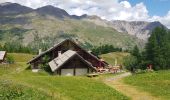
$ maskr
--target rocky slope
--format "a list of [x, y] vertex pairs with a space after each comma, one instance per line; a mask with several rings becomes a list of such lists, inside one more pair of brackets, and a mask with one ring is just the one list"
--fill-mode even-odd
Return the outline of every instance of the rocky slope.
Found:
[[0, 6], [0, 16], [7, 16], [8, 14], [8, 16], [21, 14], [28, 13], [34, 10], [28, 7], [23, 6], [19, 4], [15, 3], [5, 2], [7, 3], [1, 3]]
[[153, 22], [137, 21], [129, 21], [115, 20], [111, 21], [103, 20], [100, 18], [96, 16], [90, 16], [85, 18], [84, 19], [84, 20], [95, 23], [95, 24], [106, 27], [110, 27], [115, 29], [119, 32], [122, 33], [126, 33], [130, 35], [134, 36], [144, 41], [148, 41], [147, 40], [151, 33], [154, 28], [159, 27], [163, 27], [167, 28], [159, 22]]
[[125, 21], [120, 21], [116, 20], [118, 21], [113, 21], [109, 24], [111, 24], [111, 27], [115, 28], [116, 30], [120, 32], [127, 33], [136, 37], [145, 41], [147, 40], [151, 33], [154, 28], [159, 27], [165, 27], [159, 22], [151, 22], [137, 21], [133, 21], [129, 22]]

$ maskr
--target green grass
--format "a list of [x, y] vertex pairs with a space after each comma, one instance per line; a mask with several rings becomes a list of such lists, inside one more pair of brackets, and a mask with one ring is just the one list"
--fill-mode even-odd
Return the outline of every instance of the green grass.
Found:
[[0, 76], [7, 74], [11, 74], [12, 72], [16, 72], [17, 68], [20, 68], [18, 66], [20, 65], [18, 64], [2, 64], [4, 65], [0, 64]]
[[[35, 73], [27, 72], [26, 71], [24, 72], [19, 74], [12, 77], [10, 78], [15, 78], [13, 79], [17, 81], [15, 82], [19, 82], [26, 85], [32, 84], [30, 85], [34, 88], [38, 88], [42, 89], [50, 94], [53, 94], [57, 96], [57, 98], [60, 97], [60, 99], [77, 100], [85, 100], [89, 99], [98, 100], [104, 100], [102, 99], [109, 100], [115, 100], [128, 99], [128, 98], [119, 93], [115, 90], [101, 82], [101, 81], [88, 78], [81, 76], [83, 77], [66, 77], [62, 76], [62, 77], [57, 76], [53, 76], [45, 75], [46, 74], [40, 75]], [[25, 78], [26, 77], [28, 78]]]
[[8, 55], [12, 56], [14, 58], [15, 62], [27, 62], [33, 58], [34, 56], [34, 55], [22, 53], [8, 53]]
[[168, 71], [159, 71], [151, 73], [139, 74], [128, 77], [124, 79], [124, 82], [131, 85], [136, 86], [136, 88], [140, 89], [140, 90], [148, 92], [155, 96], [161, 97], [162, 99], [169, 100], [170, 96], [170, 70], [166, 70]]
[[25, 70], [28, 65], [26, 63], [33, 58], [34, 55], [27, 54], [21, 53], [9, 53], [6, 55], [9, 55], [13, 57], [15, 62], [14, 64], [0, 64], [0, 76], [4, 75], [5, 74], [10, 74], [15, 73], [22, 70]]
[[[5, 82], [12, 81], [11, 86], [22, 86], [22, 91], [26, 94], [22, 94], [27, 98], [24, 99], [30, 99], [26, 97], [28, 96], [27, 95], [32, 97], [34, 99], [38, 100], [42, 100], [43, 94], [46, 98], [44, 99], [50, 99], [52, 96], [52, 99], [59, 100], [104, 100], [125, 100], [129, 99], [129, 98], [123, 95], [112, 88], [103, 83], [100, 79], [88, 78], [84, 76], [74, 77], [54, 76], [50, 75], [47, 73], [43, 71], [37, 72], [39, 73], [34, 73], [29, 70], [25, 70], [26, 66], [26, 62], [32, 57], [32, 55], [24, 54], [9, 54], [13, 56], [14, 56], [16, 60], [15, 64], [7, 65], [0, 65], [0, 80]], [[14, 88], [14, 95], [16, 95], [16, 98], [20, 98], [16, 92]], [[13, 87], [8, 88], [8, 86], [7, 85], [7, 90], [13, 90], [13, 88]], [[106, 77], [111, 75], [104, 75], [101, 77]], [[12, 95], [13, 97], [13, 91], [12, 91], [10, 95], [11, 96]], [[39, 95], [35, 96], [36, 93], [39, 93]], [[0, 92], [1, 96], [2, 92]], [[4, 89], [6, 88], [5, 86]]]
[[114, 65], [115, 65], [115, 59], [117, 59], [117, 64], [119, 64], [123, 65], [123, 58], [128, 55], [129, 55], [129, 53], [119, 52], [111, 52], [113, 53], [109, 53], [101, 55], [100, 57], [102, 57], [102, 59], [106, 60], [109, 64]]
[[6, 81], [8, 80], [4, 81], [0, 80], [0, 100], [27, 100], [25, 99], [30, 100], [46, 100], [51, 99], [51, 97], [44, 93], [40, 91], [38, 91], [35, 89], [21, 85], [14, 84], [10, 81]]

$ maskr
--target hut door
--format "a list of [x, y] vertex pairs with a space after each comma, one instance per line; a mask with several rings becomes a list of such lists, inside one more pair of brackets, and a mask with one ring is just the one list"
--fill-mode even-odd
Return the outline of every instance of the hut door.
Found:
[[68, 69], [61, 69], [61, 75], [66, 76], [73, 76], [74, 74], [74, 69], [72, 68]]

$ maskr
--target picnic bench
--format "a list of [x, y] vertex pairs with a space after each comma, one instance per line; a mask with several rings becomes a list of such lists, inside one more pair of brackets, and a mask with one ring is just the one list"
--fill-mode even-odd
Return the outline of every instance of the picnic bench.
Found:
[[94, 73], [92, 74], [87, 74], [87, 77], [96, 77], [100, 74]]

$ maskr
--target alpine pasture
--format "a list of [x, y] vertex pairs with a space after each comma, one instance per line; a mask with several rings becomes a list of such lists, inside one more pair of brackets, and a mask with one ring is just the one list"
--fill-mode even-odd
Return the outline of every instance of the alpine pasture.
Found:
[[[49, 100], [85, 100], [89, 99], [98, 100], [128, 100], [129, 98], [121, 93], [103, 83], [102, 81], [98, 79], [88, 78], [85, 76], [74, 77], [56, 76], [50, 75], [47, 73], [43, 71], [36, 73], [31, 72], [31, 70], [27, 70], [28, 65], [25, 63], [34, 56], [33, 55], [11, 53], [13, 54], [8, 54], [15, 58], [15, 63], [10, 65], [1, 65], [0, 70], [0, 83], [4, 85], [0, 85], [0, 88], [4, 88], [1, 90], [6, 90], [6, 92], [1, 91], [0, 93], [4, 93], [0, 95], [0, 98], [10, 99], [11, 98], [23, 100], [22, 96], [23, 96], [28, 99], [33, 99], [40, 100], [44, 99], [45, 100], [51, 99]], [[7, 84], [7, 87], [2, 86]], [[3, 94], [7, 92], [9, 94]]]

